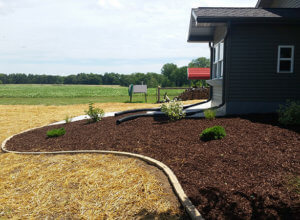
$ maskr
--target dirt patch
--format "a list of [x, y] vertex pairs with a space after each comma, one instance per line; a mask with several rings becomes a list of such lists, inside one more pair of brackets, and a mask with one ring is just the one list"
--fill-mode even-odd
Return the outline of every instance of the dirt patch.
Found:
[[210, 88], [189, 88], [191, 89], [187, 89], [182, 93], [178, 96], [178, 99], [184, 101], [188, 100], [203, 99], [208, 99], [210, 95]]
[[[48, 151], [93, 149], [104, 150], [124, 151], [142, 154], [161, 161], [167, 165], [174, 171], [185, 191], [189, 197], [206, 219], [260, 219], [273, 218], [296, 219], [299, 215], [300, 202], [298, 193], [290, 189], [287, 182], [290, 176], [300, 176], [300, 127], [283, 128], [278, 125], [276, 115], [252, 115], [252, 116], [221, 118], [215, 120], [197, 119], [183, 120], [171, 123], [150, 118], [141, 118], [118, 125], [114, 117], [105, 118], [98, 123], [88, 124], [86, 120], [58, 126], [45, 127], [24, 133], [16, 136], [7, 143], [7, 148], [11, 150], [24, 151]], [[205, 128], [221, 124], [226, 130], [227, 136], [221, 140], [206, 142], [200, 140], [199, 135]], [[67, 134], [58, 138], [46, 138], [46, 131], [52, 128], [58, 128], [64, 126]]]

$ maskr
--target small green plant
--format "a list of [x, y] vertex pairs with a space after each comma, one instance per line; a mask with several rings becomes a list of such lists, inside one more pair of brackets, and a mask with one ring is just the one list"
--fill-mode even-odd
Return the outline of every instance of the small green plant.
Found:
[[211, 127], [204, 130], [202, 132], [200, 135], [201, 140], [206, 141], [221, 139], [226, 136], [226, 133], [224, 127], [220, 126], [213, 126], [215, 127]]
[[70, 123], [72, 120], [72, 115], [71, 117], [68, 115], [66, 115], [65, 118], [65, 123]]
[[64, 128], [58, 128], [60, 129], [56, 129], [48, 130], [47, 132], [47, 136], [50, 138], [54, 137], [58, 137], [64, 135], [66, 132]]
[[85, 111], [85, 112], [90, 118], [90, 122], [97, 122], [101, 120], [103, 118], [104, 114], [104, 110], [99, 108], [95, 108], [93, 105], [93, 103], [91, 103], [90, 102], [88, 111]]
[[216, 110], [210, 109], [208, 109], [204, 111], [204, 115], [206, 119], [212, 120], [215, 119], [216, 115]]
[[165, 113], [168, 117], [169, 119], [173, 121], [178, 120], [185, 117], [185, 112], [183, 110], [183, 104], [180, 102], [176, 101], [172, 101], [168, 103], [163, 103], [161, 106], [161, 111]]
[[300, 125], [300, 101], [295, 101], [287, 100], [287, 101], [286, 105], [280, 105], [280, 107], [278, 111], [279, 117], [279, 122], [284, 125]]

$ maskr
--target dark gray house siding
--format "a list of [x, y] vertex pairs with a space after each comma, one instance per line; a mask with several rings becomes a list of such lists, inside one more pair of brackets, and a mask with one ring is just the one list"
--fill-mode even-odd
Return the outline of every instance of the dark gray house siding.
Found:
[[[228, 67], [226, 74], [225, 98], [226, 100], [226, 113], [231, 114], [242, 112], [246, 113], [257, 112], [273, 112], [277, 109], [279, 104], [283, 103], [288, 99], [300, 99], [300, 28], [299, 24], [284, 24], [280, 25], [276, 24], [259, 24], [232, 24], [229, 35], [230, 41], [230, 52], [228, 62]], [[278, 45], [295, 45], [294, 64], [294, 73], [277, 73]]]
[[299, 8], [300, 6], [300, 1], [298, 0], [274, 0], [272, 4], [271, 3], [271, 7], [277, 8], [275, 7], [282, 8]]
[[298, 0], [260, 0], [256, 6], [256, 7], [263, 8], [299, 8], [300, 6], [300, 1]]
[[[285, 103], [289, 99], [296, 100], [300, 100], [300, 8], [209, 8], [193, 8], [191, 16], [196, 25], [190, 27], [189, 42], [208, 42], [212, 45], [216, 45], [220, 40], [224, 39], [223, 79], [221, 76], [220, 65], [221, 61], [212, 63], [212, 77], [215, 78], [206, 82], [213, 86], [212, 93], [212, 106], [217, 106], [222, 113], [229, 114], [263, 113], [270, 112], [276, 112], [281, 104]], [[280, 45], [290, 49], [285, 49], [280, 62], [281, 66], [278, 65], [278, 51]], [[270, 6], [273, 0], [263, 0], [257, 5], [264, 4]], [[292, 73], [278, 73], [279, 66], [284, 71]], [[292, 60], [290, 51], [294, 51], [294, 55]], [[293, 68], [290, 68], [290, 64], [293, 59]], [[217, 66], [217, 75], [215, 71]]]

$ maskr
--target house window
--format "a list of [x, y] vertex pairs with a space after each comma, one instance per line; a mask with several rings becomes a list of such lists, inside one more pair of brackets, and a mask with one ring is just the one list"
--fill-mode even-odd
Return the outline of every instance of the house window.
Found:
[[214, 46], [214, 51], [213, 68], [213, 77], [211, 78], [222, 78], [223, 76], [223, 68], [224, 50], [224, 41], [222, 41], [218, 43]]
[[294, 59], [294, 46], [279, 46], [278, 49], [278, 60], [277, 69], [277, 73], [293, 73]]

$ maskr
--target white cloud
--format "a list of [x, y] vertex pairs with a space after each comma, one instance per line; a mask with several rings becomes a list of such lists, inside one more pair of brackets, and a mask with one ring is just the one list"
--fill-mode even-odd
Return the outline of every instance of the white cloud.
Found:
[[[245, 1], [241, 0], [156, 0], [147, 1], [143, 0], [59, 0], [0, 0], [0, 25], [1, 29], [0, 36], [0, 72], [62, 73], [118, 71], [122, 73], [159, 71], [164, 62], [173, 62], [179, 65], [185, 65], [191, 60], [200, 56], [209, 56], [208, 44], [190, 44], [186, 42], [191, 8], [202, 6], [255, 6], [256, 0]], [[83, 63], [88, 62], [93, 61], [93, 65], [87, 65]], [[110, 67], [107, 63], [112, 63]]]
[[119, 0], [98, 0], [98, 5], [102, 8], [109, 9], [107, 8], [119, 9], [123, 8], [123, 6], [120, 2]]

